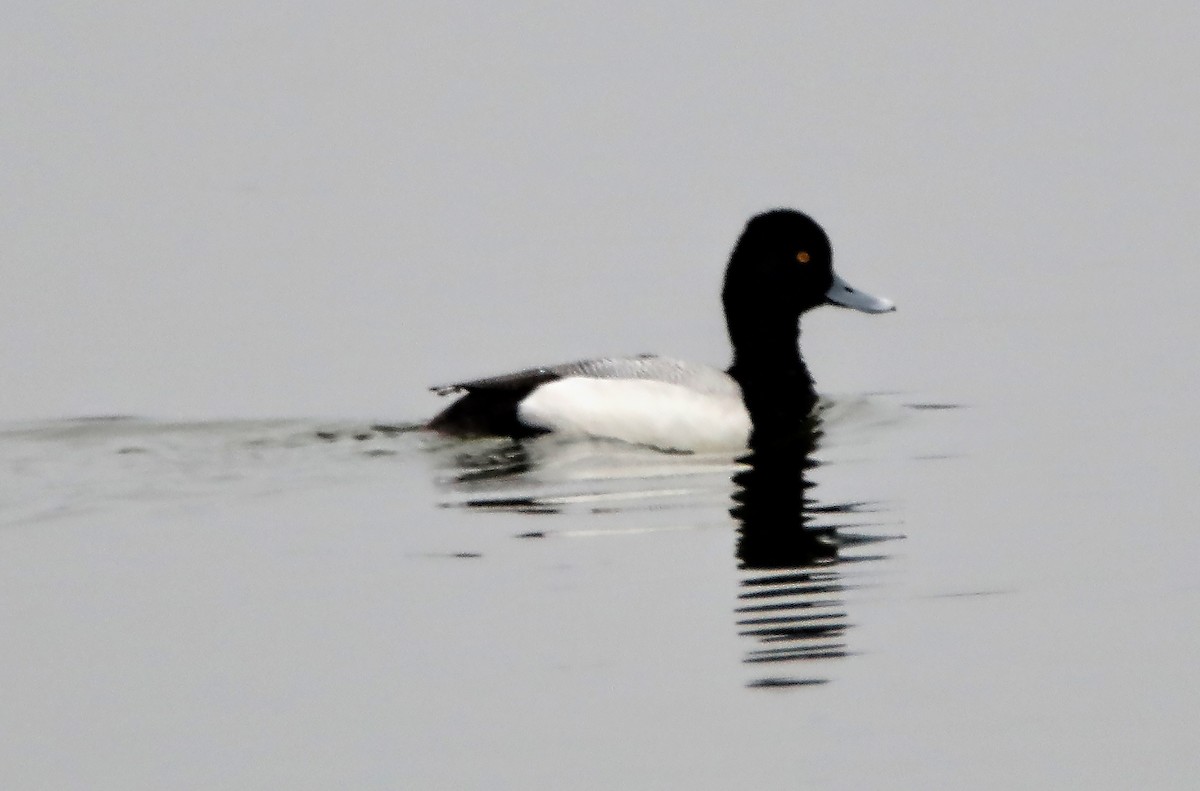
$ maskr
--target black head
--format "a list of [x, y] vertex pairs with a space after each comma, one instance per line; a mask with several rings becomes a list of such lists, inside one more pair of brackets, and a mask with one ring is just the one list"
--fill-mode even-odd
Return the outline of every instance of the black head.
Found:
[[752, 324], [781, 324], [794, 326], [801, 313], [824, 303], [834, 280], [830, 242], [823, 229], [807, 215], [794, 210], [778, 209], [755, 216], [748, 222], [731, 256], [724, 281], [723, 300], [732, 335], [737, 336], [736, 324], [744, 320]]
[[732, 335], [735, 330], [734, 323], [794, 325], [803, 312], [823, 304], [834, 304], [869, 313], [888, 312], [895, 308], [891, 302], [854, 289], [837, 277], [832, 268], [832, 251], [828, 237], [820, 225], [803, 213], [788, 209], [777, 209], [754, 216], [747, 224], [732, 253], [725, 277], [723, 300]]

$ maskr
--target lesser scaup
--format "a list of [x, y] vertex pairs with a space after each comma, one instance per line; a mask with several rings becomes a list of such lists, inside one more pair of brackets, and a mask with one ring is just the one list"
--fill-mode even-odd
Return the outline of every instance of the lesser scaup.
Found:
[[508, 436], [520, 438], [549, 433], [608, 438], [677, 451], [738, 450], [747, 447], [753, 417], [782, 409], [807, 414], [817, 402], [812, 380], [798, 350], [800, 314], [822, 304], [834, 304], [869, 313], [893, 311], [893, 302], [855, 290], [833, 272], [831, 244], [822, 228], [805, 214], [783, 208], [755, 216], [747, 224], [732, 253], [725, 274], [722, 298], [734, 358], [728, 371], [653, 355], [574, 362], [431, 388], [439, 394], [466, 393], [428, 422], [427, 428], [454, 436]]

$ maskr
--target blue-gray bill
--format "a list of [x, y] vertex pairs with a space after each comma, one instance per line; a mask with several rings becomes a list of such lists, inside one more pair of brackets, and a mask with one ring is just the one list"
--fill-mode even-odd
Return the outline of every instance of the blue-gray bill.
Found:
[[896, 306], [891, 300], [871, 295], [852, 287], [834, 273], [833, 282], [825, 296], [829, 303], [869, 313], [880, 313], [894, 311]]

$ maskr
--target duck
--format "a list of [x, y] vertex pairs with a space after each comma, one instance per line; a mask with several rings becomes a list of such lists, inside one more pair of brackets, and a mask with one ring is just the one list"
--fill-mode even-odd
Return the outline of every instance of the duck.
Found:
[[875, 314], [895, 311], [895, 303], [854, 288], [834, 272], [832, 248], [827, 233], [814, 219], [796, 209], [779, 208], [750, 217], [731, 252], [723, 279], [722, 302], [733, 357], [727, 370], [652, 354], [582, 360], [431, 387], [440, 396], [460, 396], [426, 423], [425, 428], [442, 435], [465, 438], [508, 437], [519, 440], [547, 434], [619, 441], [674, 452], [738, 451], [747, 448], [752, 434], [777, 425], [781, 416], [805, 416], [814, 410], [819, 398], [799, 348], [800, 316], [824, 304]]

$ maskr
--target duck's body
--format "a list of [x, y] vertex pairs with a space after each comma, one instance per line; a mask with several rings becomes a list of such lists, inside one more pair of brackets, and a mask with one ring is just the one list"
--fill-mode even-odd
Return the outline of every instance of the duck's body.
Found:
[[629, 358], [605, 358], [532, 369], [499, 377], [455, 384], [435, 389], [441, 394], [462, 392], [466, 394], [429, 422], [428, 427], [447, 434], [526, 437], [544, 433], [609, 438], [666, 449], [695, 451], [745, 448], [751, 425], [738, 383], [724, 371], [708, 366], [651, 355]]
[[832, 273], [830, 244], [821, 227], [805, 215], [791, 210], [779, 210], [752, 217], [733, 252], [724, 278], [723, 303], [735, 357], [729, 371], [652, 355], [580, 361], [432, 388], [440, 394], [466, 393], [428, 423], [428, 428], [450, 435], [526, 437], [546, 433], [609, 438], [671, 450], [737, 450], [747, 447], [751, 432], [773, 431], [808, 414], [817, 398], [797, 345], [800, 313], [827, 302], [869, 312], [893, 311], [892, 303], [854, 290]]

